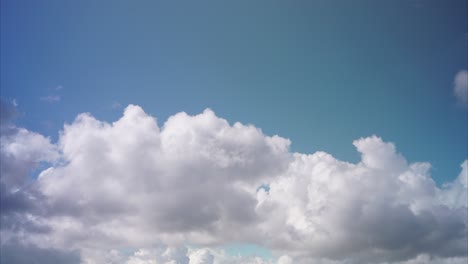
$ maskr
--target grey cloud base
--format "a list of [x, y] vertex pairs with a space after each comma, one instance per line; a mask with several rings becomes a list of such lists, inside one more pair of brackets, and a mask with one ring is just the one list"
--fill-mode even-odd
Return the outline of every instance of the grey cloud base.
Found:
[[[126, 108], [122, 118], [111, 124], [97, 120], [89, 114], [80, 114], [72, 124], [65, 125], [56, 144], [41, 135], [3, 122], [1, 141], [1, 236], [2, 252], [11, 251], [12, 246], [34, 247], [70, 257], [69, 263], [75, 263], [77, 255], [65, 252], [80, 252], [81, 263], [348, 263], [460, 263], [467, 260], [467, 185], [468, 161], [462, 162], [462, 171], [457, 179], [439, 188], [431, 179], [429, 163], [408, 163], [393, 145], [375, 136], [358, 139], [353, 143], [363, 158], [356, 164], [341, 161], [322, 151], [312, 154], [290, 153], [289, 140], [278, 136], [266, 136], [257, 127], [236, 123], [232, 125], [209, 110], [195, 116], [179, 113], [169, 118], [162, 127], [138, 106], [131, 105]], [[271, 260], [249, 257], [228, 256], [221, 248], [228, 243], [253, 243], [271, 249], [275, 258]], [[42, 163], [51, 165], [39, 173], [37, 179], [28, 178], [29, 173]]]

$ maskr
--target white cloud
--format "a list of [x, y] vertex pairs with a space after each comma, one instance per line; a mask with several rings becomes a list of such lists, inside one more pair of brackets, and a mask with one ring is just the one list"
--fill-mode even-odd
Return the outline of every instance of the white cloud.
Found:
[[468, 208], [468, 160], [464, 161], [461, 166], [462, 170], [456, 180], [452, 182], [444, 184], [443, 188], [440, 190], [438, 190], [438, 196], [441, 203], [449, 207], [454, 208]]
[[[353, 142], [363, 158], [356, 164], [341, 161], [322, 151], [312, 154], [290, 153], [289, 140], [276, 136], [266, 136], [257, 127], [236, 123], [232, 125], [209, 110], [194, 116], [180, 113], [170, 117], [162, 127], [139, 107], [131, 105], [126, 108], [122, 118], [111, 124], [97, 120], [89, 114], [80, 114], [73, 123], [65, 126], [56, 145], [36, 133], [18, 129], [18, 136], [2, 137], [2, 164], [7, 154], [20, 164], [42, 161], [54, 162], [53, 166], [41, 172], [38, 180], [30, 185], [42, 210], [28, 211], [20, 216], [25, 226], [20, 234], [13, 228], [1, 231], [12, 238], [19, 235], [24, 241], [46, 247], [79, 250], [85, 263], [202, 263], [273, 263], [268, 260], [228, 256], [218, 249], [229, 242], [254, 243], [271, 249], [278, 263], [392, 263], [403, 261], [466, 259], [467, 233], [467, 186], [466, 182], [467, 160], [462, 164], [462, 172], [458, 178], [440, 188], [431, 180], [429, 163], [409, 163], [394, 145], [374, 136], [359, 139]], [[123, 248], [140, 249], [128, 256], [118, 250]], [[184, 251], [186, 245], [195, 245], [203, 248]], [[258, 186], [268, 184], [268, 191]]]
[[292, 264], [293, 262], [291, 258], [292, 257], [286, 256], [288, 255], [285, 255], [281, 256], [278, 260], [278, 264]]
[[46, 162], [50, 163], [59, 158], [58, 148], [50, 142], [50, 139], [36, 133], [27, 130], [23, 128], [18, 128], [11, 123], [11, 119], [16, 115], [16, 110], [2, 101], [0, 107], [2, 111], [2, 115], [0, 127], [0, 173], [0, 185], [2, 201], [2, 209], [10, 208], [10, 204], [5, 202], [12, 202], [11, 206], [21, 206], [15, 202], [20, 202], [20, 199], [26, 198], [20, 193], [14, 195], [17, 190], [23, 188], [32, 182], [30, 175], [31, 171], [35, 169], [40, 163]]
[[447, 188], [439, 189], [429, 175], [429, 164], [423, 163], [408, 164], [395, 150], [393, 144], [385, 143], [377, 137], [356, 140], [354, 143], [362, 155], [362, 163], [352, 164], [340, 161], [325, 153], [319, 152], [311, 155], [297, 154], [284, 176], [276, 178], [270, 183], [269, 193], [258, 192], [259, 202], [257, 212], [264, 215], [265, 220], [260, 225], [263, 233], [275, 232], [265, 240], [270, 248], [281, 249], [300, 258], [326, 258], [342, 260], [351, 259], [355, 263], [378, 263], [389, 259], [400, 260], [411, 258], [421, 253], [427, 253], [435, 256], [466, 255], [467, 236], [466, 221], [466, 186], [457, 183], [462, 181], [462, 175]]
[[454, 81], [454, 92], [459, 102], [465, 105], [468, 103], [468, 71], [466, 70], [460, 70], [456, 75]]
[[165, 248], [161, 246], [160, 248], [146, 249], [141, 249], [135, 252], [125, 263], [128, 264], [189, 264], [189, 258], [187, 255], [187, 250], [185, 247], [175, 248], [169, 247]]
[[126, 257], [114, 250], [108, 252], [105, 256], [100, 258], [101, 263], [114, 263], [137, 264], [276, 264], [285, 264], [292, 263], [290, 258], [286, 256], [280, 257], [277, 262], [272, 260], [266, 260], [253, 256], [235, 256], [227, 254], [224, 250], [213, 248], [201, 248], [191, 249], [184, 246], [180, 247], [173, 247], [159, 246], [161, 247], [146, 248], [138, 249], [129, 256]]
[[4, 134], [0, 139], [0, 145], [2, 150], [0, 154], [1, 158], [4, 163], [1, 168], [2, 175], [1, 182], [12, 188], [22, 186], [27, 179], [29, 172], [41, 162], [51, 162], [58, 158], [58, 153], [54, 145], [51, 144], [49, 139], [42, 136], [42, 135], [19, 128], [11, 127], [9, 128], [3, 128], [2, 131]]
[[200, 249], [195, 251], [190, 254], [190, 263], [188, 264], [213, 264], [214, 262], [214, 257], [210, 252], [209, 250], [205, 249]]
[[423, 254], [418, 256], [413, 259], [407, 261], [399, 262], [397, 263], [400, 264], [466, 264], [468, 260], [466, 257], [455, 257], [443, 258], [431, 257], [431, 256], [427, 254]]
[[[232, 126], [209, 110], [200, 115], [191, 117], [183, 113], [170, 117], [161, 131], [153, 118], [147, 115], [138, 106], [129, 106], [120, 120], [112, 124], [103, 123], [86, 114], [80, 115], [73, 124], [66, 126], [60, 137], [59, 145], [63, 154], [64, 164], [43, 171], [39, 178], [40, 189], [49, 199], [50, 204], [62, 214], [72, 214], [88, 224], [88, 230], [92, 229], [94, 234], [116, 241], [128, 241], [138, 246], [148, 240], [157, 239], [170, 243], [191, 239], [196, 243], [212, 243], [232, 239], [241, 234], [236, 229], [256, 223], [255, 206], [255, 190], [258, 185], [286, 168], [290, 156], [288, 152], [289, 141], [278, 137], [265, 137], [260, 130], [252, 126], [245, 126], [237, 123]], [[117, 218], [111, 223], [107, 222]]]

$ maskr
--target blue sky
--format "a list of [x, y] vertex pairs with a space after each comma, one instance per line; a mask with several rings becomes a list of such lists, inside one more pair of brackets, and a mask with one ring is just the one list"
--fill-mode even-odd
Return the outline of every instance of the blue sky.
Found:
[[[87, 112], [106, 120], [115, 120], [123, 109], [113, 109], [114, 102], [124, 106], [130, 103], [138, 104], [162, 121], [175, 112], [197, 113], [208, 107], [229, 120], [255, 124], [269, 134], [278, 134], [293, 140], [292, 150], [311, 153], [317, 150], [327, 151], [342, 159], [355, 161], [359, 158], [350, 142], [360, 137], [375, 134], [395, 143], [410, 161], [429, 161], [434, 165], [433, 172], [437, 180], [444, 181], [457, 175], [460, 161], [466, 158], [466, 110], [456, 107], [453, 92], [453, 78], [459, 70], [467, 68], [467, 1], [263, 1], [207, 2], [181, 3], [177, 1], [83, 1], [75, 2], [53, 1], [7, 1], [2, 1], [1, 18], [1, 78], [2, 98], [16, 99], [24, 115], [17, 121], [29, 128], [54, 137], [64, 122], [71, 122], [78, 112]], [[52, 95], [60, 96], [60, 102], [48, 103], [39, 98]]]
[[[1, 13], [1, 84], [3, 97], [16, 99], [24, 115], [19, 121], [29, 128], [54, 136], [64, 122], [71, 122], [78, 112], [88, 112], [107, 120], [114, 120], [122, 110], [112, 108], [114, 101], [124, 106], [130, 103], [139, 104], [162, 121], [175, 111], [198, 113], [208, 106], [227, 119], [256, 124], [268, 134], [277, 134], [293, 139], [293, 150], [310, 153], [319, 150], [329, 151], [341, 159], [356, 161], [358, 156], [349, 142], [357, 138], [374, 134], [397, 143], [400, 150], [411, 160], [419, 159], [433, 163], [435, 176], [443, 181], [455, 177], [460, 161], [466, 158], [466, 112], [455, 107], [452, 89], [454, 75], [461, 69], [467, 69], [467, 35], [466, 1], [295, 1], [237, 1], [233, 3], [199, 2], [182, 4], [175, 1], [142, 1], [138, 3], [95, 1], [66, 2], [62, 1], [3, 1]], [[48, 104], [38, 98], [54, 94], [60, 96], [60, 102]]]
[[[357, 163], [361, 157], [352, 144], [355, 139], [377, 135], [385, 141], [394, 143], [410, 162], [426, 161], [432, 165], [431, 174], [438, 185], [455, 179], [460, 174], [460, 165], [467, 157], [467, 106], [457, 102], [454, 92], [454, 79], [457, 73], [468, 68], [468, 5], [466, 0], [321, 1], [54, 1], [1, 0], [0, 83], [2, 99], [16, 104], [20, 114], [16, 120], [17, 125], [57, 140], [64, 123], [71, 123], [79, 113], [89, 112], [98, 119], [110, 122], [119, 119], [128, 103], [139, 105], [150, 115], [157, 117], [159, 127], [172, 115], [181, 111], [196, 115], [208, 107], [231, 123], [238, 121], [261, 128], [266, 135], [278, 135], [292, 140], [291, 151], [303, 153], [326, 152], [341, 160]], [[227, 253], [270, 255], [268, 249], [241, 243], [227, 248]]]

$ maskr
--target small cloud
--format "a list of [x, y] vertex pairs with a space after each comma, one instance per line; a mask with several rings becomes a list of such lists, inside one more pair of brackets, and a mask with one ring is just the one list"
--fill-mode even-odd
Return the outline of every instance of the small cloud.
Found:
[[114, 101], [111, 106], [112, 109], [121, 109], [122, 107], [121, 103], [120, 103], [116, 101]]
[[51, 86], [47, 87], [47, 90], [50, 91], [59, 91], [65, 88], [61, 85], [54, 85], [56, 86]]
[[466, 105], [468, 104], [468, 71], [466, 70], [460, 70], [456, 75], [454, 81], [454, 93], [458, 100], [461, 104]]
[[457, 98], [459, 103], [466, 106], [468, 103], [468, 71], [466, 70], [461, 70], [455, 75], [454, 86], [454, 91], [455, 95]]
[[8, 122], [16, 117], [18, 113], [16, 108], [17, 106], [16, 100], [14, 98], [11, 102], [3, 99], [4, 98], [0, 98], [0, 123], [8, 123]]
[[59, 102], [61, 99], [62, 98], [58, 95], [50, 95], [46, 96], [40, 97], [40, 100], [45, 102], [50, 103]]

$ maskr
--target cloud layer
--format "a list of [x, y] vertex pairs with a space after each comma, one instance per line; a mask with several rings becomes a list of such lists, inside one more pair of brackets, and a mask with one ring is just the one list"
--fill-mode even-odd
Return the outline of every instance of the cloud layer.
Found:
[[[439, 188], [431, 179], [429, 163], [409, 163], [396, 149], [395, 145], [375, 136], [358, 139], [352, 143], [361, 154], [361, 161], [356, 164], [341, 161], [326, 153], [303, 154], [289, 152], [290, 140], [276, 136], [266, 136], [256, 127], [238, 123], [230, 124], [209, 110], [195, 116], [179, 113], [169, 118], [162, 127], [138, 106], [130, 105], [118, 121], [109, 123], [97, 120], [89, 114], [80, 114], [73, 123], [65, 126], [56, 144], [43, 136], [2, 121], [1, 152], [1, 221], [2, 251], [17, 252], [10, 248], [33, 247], [61, 257], [70, 256], [70, 263], [76, 260], [78, 251], [82, 263], [366, 263], [424, 263], [432, 261], [452, 263], [467, 261], [467, 187], [468, 161], [462, 162], [462, 173], [453, 181]], [[275, 258], [269, 260], [253, 257], [230, 256], [221, 249], [229, 243], [252, 243], [271, 249]]]

